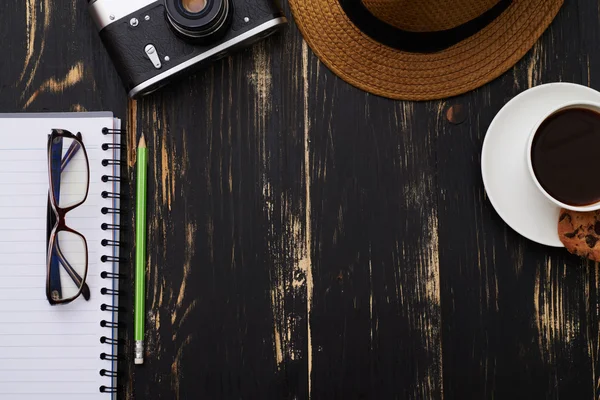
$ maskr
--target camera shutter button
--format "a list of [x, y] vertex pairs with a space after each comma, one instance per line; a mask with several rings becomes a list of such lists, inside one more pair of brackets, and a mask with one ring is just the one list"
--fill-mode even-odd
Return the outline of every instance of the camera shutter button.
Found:
[[148, 44], [145, 48], [145, 52], [148, 57], [156, 69], [160, 69], [162, 66], [160, 58], [154, 45], [150, 44]]

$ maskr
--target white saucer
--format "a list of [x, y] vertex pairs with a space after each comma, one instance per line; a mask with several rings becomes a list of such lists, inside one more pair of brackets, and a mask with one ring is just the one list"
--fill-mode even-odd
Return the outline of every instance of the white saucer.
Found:
[[600, 93], [587, 87], [569, 83], [552, 83], [532, 88], [516, 96], [502, 108], [491, 123], [484, 140], [481, 159], [482, 176], [487, 195], [500, 217], [513, 229], [524, 237], [541, 244], [557, 247], [563, 247], [557, 232], [557, 225], [560, 208], [552, 203], [538, 190], [529, 174], [526, 162], [526, 150], [528, 138], [533, 127], [549, 109], [569, 101], [593, 101], [600, 102]]

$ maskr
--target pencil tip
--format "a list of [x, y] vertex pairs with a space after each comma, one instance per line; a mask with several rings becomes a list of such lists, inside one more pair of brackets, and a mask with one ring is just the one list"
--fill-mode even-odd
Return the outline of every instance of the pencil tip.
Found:
[[139, 143], [138, 147], [143, 148], [147, 147], [146, 146], [146, 141], [143, 133], [142, 133]]

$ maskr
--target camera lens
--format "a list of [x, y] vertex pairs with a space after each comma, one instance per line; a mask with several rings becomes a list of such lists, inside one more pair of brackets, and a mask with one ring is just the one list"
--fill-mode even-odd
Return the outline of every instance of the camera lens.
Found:
[[206, 8], [207, 2], [206, 0], [182, 0], [181, 3], [184, 9], [188, 12], [194, 14], [194, 13], [198, 13], [202, 11]]
[[231, 0], [166, 0], [165, 3], [168, 20], [175, 31], [182, 38], [195, 42], [207, 42], [216, 40], [223, 36], [227, 31], [231, 22], [232, 9]]

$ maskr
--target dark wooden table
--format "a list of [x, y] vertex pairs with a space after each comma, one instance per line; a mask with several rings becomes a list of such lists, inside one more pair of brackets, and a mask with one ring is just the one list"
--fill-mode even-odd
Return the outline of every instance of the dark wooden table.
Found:
[[[128, 132], [126, 176], [133, 182], [134, 137], [145, 132], [151, 150], [149, 214], [148, 335], [149, 357], [141, 369], [132, 366], [132, 317], [125, 313], [127, 346], [122, 368], [123, 399], [597, 399], [600, 374], [599, 354], [600, 272], [597, 265], [528, 241], [505, 226], [486, 198], [480, 175], [480, 146], [492, 118], [511, 97], [536, 84], [563, 80], [600, 88], [599, 2], [592, 0], [568, 0], [549, 30], [522, 62], [493, 83], [459, 98], [423, 103], [395, 102], [361, 92], [335, 77], [308, 49], [292, 20], [284, 32], [137, 102], [129, 101], [81, 0], [3, 0], [0, 5], [0, 112], [111, 110], [125, 119]], [[458, 125], [449, 123], [446, 114], [451, 106], [462, 106], [467, 120]], [[123, 299], [131, 307], [131, 283]], [[131, 203], [126, 204], [129, 224], [133, 221]], [[131, 262], [122, 267], [132, 273]]]

